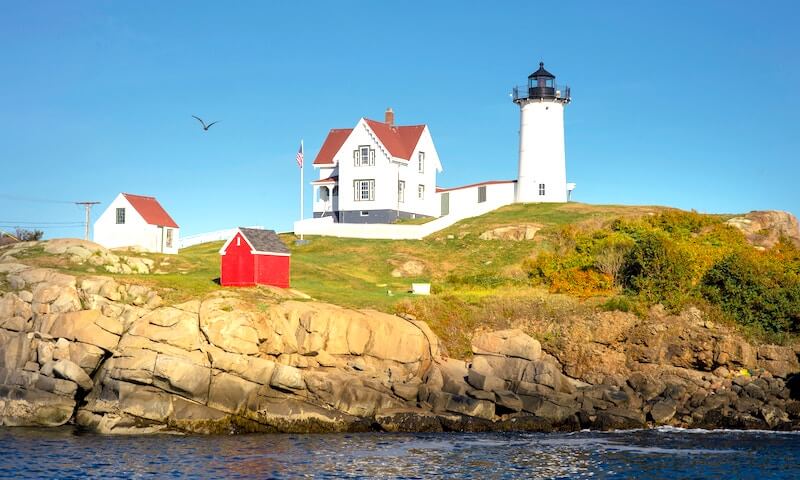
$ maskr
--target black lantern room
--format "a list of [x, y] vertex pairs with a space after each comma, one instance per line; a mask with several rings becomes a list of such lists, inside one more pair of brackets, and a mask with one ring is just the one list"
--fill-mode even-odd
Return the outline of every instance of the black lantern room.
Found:
[[555, 98], [556, 96], [555, 76], [549, 72], [544, 67], [544, 62], [539, 62], [539, 69], [533, 73], [528, 78], [528, 98]]

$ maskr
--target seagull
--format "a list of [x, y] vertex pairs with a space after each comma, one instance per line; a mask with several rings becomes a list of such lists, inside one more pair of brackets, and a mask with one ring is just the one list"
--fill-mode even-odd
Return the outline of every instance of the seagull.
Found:
[[215, 124], [219, 122], [217, 121], [212, 122], [207, 125], [205, 123], [202, 119], [196, 116], [192, 115], [192, 117], [196, 119], [200, 122], [202, 126], [204, 131], [208, 131], [209, 128]]

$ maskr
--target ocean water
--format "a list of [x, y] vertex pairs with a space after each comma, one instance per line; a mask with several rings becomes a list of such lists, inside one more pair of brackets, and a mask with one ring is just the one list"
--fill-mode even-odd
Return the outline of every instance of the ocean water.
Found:
[[407, 478], [508, 478], [603, 479], [610, 478], [669, 479], [735, 478], [764, 480], [800, 478], [800, 433], [747, 432], [664, 429], [605, 433], [588, 431], [565, 434], [514, 433], [366, 434], [197, 436], [105, 436], [82, 434], [71, 428], [48, 429], [0, 428], [0, 478]]

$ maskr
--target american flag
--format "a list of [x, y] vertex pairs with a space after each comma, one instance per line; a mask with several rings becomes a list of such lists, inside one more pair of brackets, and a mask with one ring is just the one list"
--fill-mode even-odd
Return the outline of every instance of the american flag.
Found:
[[303, 142], [301, 141], [299, 150], [298, 151], [296, 155], [296, 160], [298, 164], [298, 166], [302, 168], [303, 164], [304, 157], [303, 148]]

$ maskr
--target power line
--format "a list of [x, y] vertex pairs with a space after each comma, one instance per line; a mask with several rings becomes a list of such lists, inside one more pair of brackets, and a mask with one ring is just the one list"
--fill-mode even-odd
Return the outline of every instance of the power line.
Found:
[[68, 222], [52, 222], [46, 221], [42, 222], [34, 221], [18, 221], [0, 220], [0, 224], [14, 224], [18, 226], [31, 225], [60, 225], [75, 224], [77, 223], [83, 226], [83, 222], [70, 221]]
[[35, 225], [37, 226], [27, 225], [23, 226], [17, 225], [0, 225], [0, 228], [6, 228], [11, 229], [15, 228], [36, 229], [44, 230], [45, 229], [71, 229], [83, 227], [86, 224], [82, 223], [78, 223], [70, 225]]
[[67, 204], [76, 203], [72, 201], [61, 200], [47, 199], [35, 197], [18, 196], [14, 195], [4, 194], [0, 194], [0, 198], [5, 198], [11, 200], [32, 202], [39, 203], [50, 203]]

